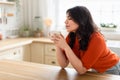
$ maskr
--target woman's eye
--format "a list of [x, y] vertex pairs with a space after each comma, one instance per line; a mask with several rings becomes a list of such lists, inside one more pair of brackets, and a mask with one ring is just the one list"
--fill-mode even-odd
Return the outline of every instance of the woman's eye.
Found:
[[68, 20], [72, 20], [71, 16], [70, 18], [69, 16]]

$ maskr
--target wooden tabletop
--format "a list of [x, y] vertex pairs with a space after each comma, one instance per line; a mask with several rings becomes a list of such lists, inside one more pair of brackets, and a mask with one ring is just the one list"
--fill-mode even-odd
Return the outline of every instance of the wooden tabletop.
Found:
[[0, 60], [0, 80], [120, 80], [120, 76], [115, 75], [101, 74], [94, 73], [90, 72], [87, 72], [87, 73], [83, 75], [79, 75], [75, 70], [71, 68], [61, 69], [61, 68], [57, 66], [53, 66], [49, 65], [41, 64], [34, 63], [21, 61], [5, 60]]

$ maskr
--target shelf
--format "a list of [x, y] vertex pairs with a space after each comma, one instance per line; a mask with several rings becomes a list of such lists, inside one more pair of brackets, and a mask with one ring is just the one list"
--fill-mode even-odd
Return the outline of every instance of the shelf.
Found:
[[10, 2], [0, 1], [0, 4], [10, 5], [14, 5], [15, 3], [14, 2]]

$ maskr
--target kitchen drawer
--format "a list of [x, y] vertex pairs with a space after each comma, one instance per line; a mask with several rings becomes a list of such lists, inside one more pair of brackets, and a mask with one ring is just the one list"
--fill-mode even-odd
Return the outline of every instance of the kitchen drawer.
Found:
[[45, 56], [45, 64], [52, 65], [58, 65], [58, 61], [57, 63], [56, 57]]
[[54, 44], [45, 44], [45, 55], [51, 56], [55, 56], [56, 54], [56, 49]]
[[[55, 57], [51, 57], [47, 56], [45, 58], [45, 64], [52, 65], [59, 66], [59, 65], [56, 58]], [[71, 64], [70, 64], [66, 67], [73, 68]]]

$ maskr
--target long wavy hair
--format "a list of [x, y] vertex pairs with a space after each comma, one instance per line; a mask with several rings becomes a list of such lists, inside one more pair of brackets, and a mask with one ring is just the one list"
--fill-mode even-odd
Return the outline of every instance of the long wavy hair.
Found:
[[87, 49], [90, 39], [91, 34], [95, 31], [98, 31], [98, 29], [93, 20], [90, 12], [86, 7], [82, 6], [76, 6], [74, 7], [69, 9], [65, 12], [73, 19], [73, 21], [79, 25], [78, 30], [77, 28], [76, 32], [70, 32], [69, 35], [70, 40], [68, 44], [72, 49], [75, 42], [76, 36], [78, 38], [80, 47], [79, 48], [79, 49], [84, 51], [87, 50]]

